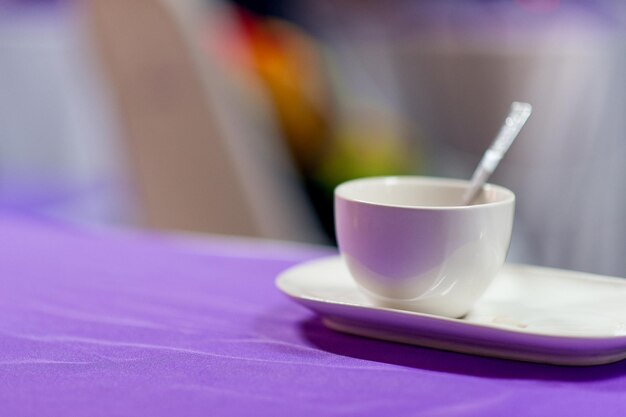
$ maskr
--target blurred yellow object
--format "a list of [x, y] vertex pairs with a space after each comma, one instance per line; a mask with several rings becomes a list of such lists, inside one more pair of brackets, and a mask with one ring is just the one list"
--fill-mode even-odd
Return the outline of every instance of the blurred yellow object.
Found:
[[333, 188], [340, 183], [350, 179], [369, 176], [410, 174], [415, 163], [414, 152], [410, 152], [406, 142], [398, 139], [404, 137], [393, 123], [380, 114], [376, 115], [369, 114], [345, 124], [337, 130], [332, 142], [332, 146], [315, 174], [316, 180], [327, 188]]

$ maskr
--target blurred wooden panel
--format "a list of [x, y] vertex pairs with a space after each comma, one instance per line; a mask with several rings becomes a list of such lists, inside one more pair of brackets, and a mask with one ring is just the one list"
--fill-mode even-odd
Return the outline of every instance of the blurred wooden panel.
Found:
[[244, 190], [243, 183], [222, 132], [218, 128], [216, 118], [191, 47], [184, 36], [180, 22], [165, 3], [157, 0], [89, 0], [86, 5], [95, 46], [113, 88], [126, 134], [136, 189], [140, 197], [142, 216], [148, 227], [180, 229], [255, 236], [261, 235], [261, 226], [254, 216], [252, 203]]

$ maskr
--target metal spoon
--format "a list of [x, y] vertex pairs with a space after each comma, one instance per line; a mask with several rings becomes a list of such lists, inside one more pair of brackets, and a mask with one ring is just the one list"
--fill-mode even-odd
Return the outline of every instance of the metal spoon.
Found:
[[491, 145], [484, 154], [481, 160], [473, 174], [470, 186], [463, 197], [463, 205], [470, 205], [479, 194], [484, 184], [497, 167], [500, 161], [511, 145], [515, 138], [516, 138], [532, 112], [532, 105], [522, 102], [513, 102], [509, 113], [497, 136]]

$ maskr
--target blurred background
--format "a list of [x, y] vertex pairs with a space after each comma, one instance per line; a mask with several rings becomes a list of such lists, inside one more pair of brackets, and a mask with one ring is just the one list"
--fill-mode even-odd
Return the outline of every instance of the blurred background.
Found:
[[411, 0], [259, 0], [221, 1], [199, 0], [0, 0], [0, 209], [67, 220], [91, 226], [182, 230], [334, 245], [331, 192], [338, 183], [361, 176], [407, 174], [468, 178], [515, 100], [532, 102], [535, 112], [491, 181], [509, 187], [517, 194], [516, 222], [509, 260], [626, 277], [626, 145], [623, 138], [626, 126], [626, 4], [620, 0]]

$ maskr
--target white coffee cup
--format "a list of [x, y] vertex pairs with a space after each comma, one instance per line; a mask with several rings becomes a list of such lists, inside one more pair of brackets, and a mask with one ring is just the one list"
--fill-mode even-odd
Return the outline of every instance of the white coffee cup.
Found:
[[515, 196], [509, 189], [487, 183], [474, 205], [462, 205], [462, 195], [469, 185], [468, 181], [448, 179], [406, 176], [365, 178], [346, 182], [335, 188], [335, 214], [336, 232], [340, 251], [354, 279], [369, 297], [378, 305], [450, 317], [460, 317], [466, 314], [484, 292], [504, 263], [509, 247], [514, 214]]

